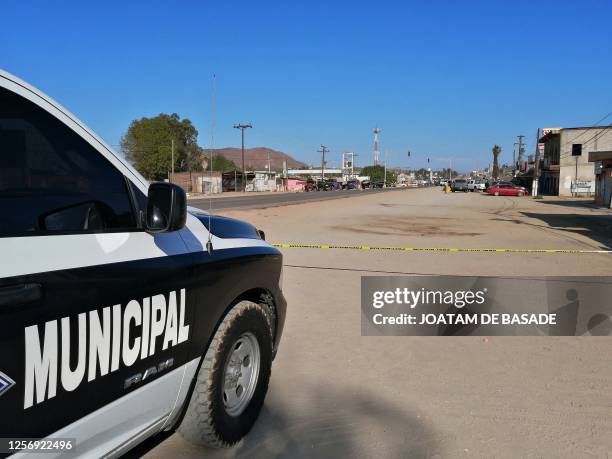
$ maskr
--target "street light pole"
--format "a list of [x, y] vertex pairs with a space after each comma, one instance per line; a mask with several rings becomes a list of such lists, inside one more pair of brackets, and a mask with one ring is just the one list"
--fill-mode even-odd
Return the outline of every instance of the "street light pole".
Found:
[[242, 162], [242, 191], [245, 192], [246, 190], [245, 163], [245, 159], [244, 140], [244, 130], [248, 128], [252, 128], [252, 124], [243, 124], [237, 123], [239, 124], [234, 124], [234, 128], [241, 130], [241, 140]]
[[329, 152], [329, 147], [328, 149], [325, 145], [321, 145], [321, 149], [317, 151], [322, 154], [321, 177], [321, 181], [323, 182], [324, 178], [325, 156], [325, 152]]

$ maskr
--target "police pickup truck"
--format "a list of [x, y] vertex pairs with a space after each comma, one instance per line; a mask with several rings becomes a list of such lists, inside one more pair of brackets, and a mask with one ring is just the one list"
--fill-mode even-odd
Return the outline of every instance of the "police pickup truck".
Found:
[[[0, 437], [2, 441], [0, 456], [45, 450], [45, 458], [57, 456], [117, 457], [176, 430], [192, 443], [221, 448], [238, 442], [252, 427], [264, 402], [274, 358], [283, 328], [286, 305], [281, 289], [282, 255], [265, 241], [262, 233], [249, 224], [187, 208], [184, 190], [170, 183], [149, 183], [86, 126], [56, 102], [10, 74], [0, 71]], [[69, 452], [64, 443], [47, 440], [72, 439]]]

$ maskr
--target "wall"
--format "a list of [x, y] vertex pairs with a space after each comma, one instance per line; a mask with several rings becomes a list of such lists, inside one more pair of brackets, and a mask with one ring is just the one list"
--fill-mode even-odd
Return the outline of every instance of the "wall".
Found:
[[303, 191], [305, 186], [306, 182], [302, 180], [290, 179], [286, 179], [287, 187], [287, 191]]
[[[172, 183], [180, 186], [187, 192], [201, 193], [204, 192], [208, 193], [211, 187], [211, 178], [209, 170], [208, 172], [176, 172], [172, 177]], [[212, 183], [213, 183], [212, 187], [213, 193], [217, 193], [221, 192], [221, 174], [218, 172], [213, 172]]]
[[607, 160], [602, 160], [602, 166], [601, 173], [596, 176], [596, 191], [595, 204], [601, 205], [612, 208], [612, 159]]
[[[593, 163], [588, 161], [588, 153], [595, 151], [605, 151], [612, 150], [612, 129], [608, 129], [604, 131], [597, 129], [565, 129], [561, 131], [560, 154], [559, 191], [559, 196], [572, 196], [571, 184], [576, 178], [576, 158], [578, 158], [578, 173], [577, 177], [579, 181], [587, 181], [592, 183], [591, 196], [595, 191], [595, 180], [594, 167]], [[571, 155], [573, 143], [583, 144], [582, 155], [577, 157]], [[582, 192], [579, 196], [585, 196], [590, 194]], [[594, 137], [599, 137], [596, 141]], [[601, 133], [601, 137], [597, 136]]]
[[216, 176], [210, 177], [210, 175], [200, 176], [194, 177], [194, 184], [193, 191], [200, 193], [210, 193], [214, 194], [222, 192], [222, 179], [220, 175]]

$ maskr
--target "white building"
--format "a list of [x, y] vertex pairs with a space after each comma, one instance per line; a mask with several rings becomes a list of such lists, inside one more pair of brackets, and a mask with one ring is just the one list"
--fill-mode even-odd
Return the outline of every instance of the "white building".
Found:
[[592, 153], [603, 152], [612, 150], [612, 130], [607, 126], [595, 126], [591, 127], [561, 128], [543, 129], [544, 134], [540, 139], [540, 143], [544, 143], [544, 156], [541, 164], [540, 185], [540, 193], [549, 195], [570, 196], [591, 196], [595, 194], [595, 171], [593, 162], [589, 162], [589, 157]]

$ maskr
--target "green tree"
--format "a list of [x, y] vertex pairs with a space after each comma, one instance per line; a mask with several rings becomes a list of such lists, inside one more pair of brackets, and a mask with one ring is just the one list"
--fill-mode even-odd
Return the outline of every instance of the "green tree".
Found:
[[[239, 170], [239, 169], [234, 162], [228, 159], [224, 156], [220, 154], [213, 154], [213, 171], [220, 172]], [[204, 156], [204, 162], [206, 166], [206, 171], [210, 170], [209, 156]], [[210, 154], [210, 151], [206, 152]]]
[[[361, 170], [360, 174], [365, 176], [369, 176], [371, 182], [384, 182], [385, 170], [384, 166], [378, 165], [372, 166], [366, 166]], [[388, 169], [387, 170], [387, 185], [396, 183], [397, 178], [395, 173]]]
[[174, 168], [175, 172], [190, 170], [202, 170], [202, 153], [197, 144], [198, 132], [189, 119], [181, 119], [178, 114], [174, 113], [170, 115], [162, 113], [152, 118], [144, 117], [138, 120], [133, 120], [121, 141], [121, 149], [125, 156], [139, 172], [149, 179], [160, 180], [167, 178], [169, 173], [172, 169], [172, 143], [174, 140]]
[[423, 168], [419, 168], [419, 169], [414, 171], [415, 173], [415, 178], [418, 180], [428, 180], [429, 178], [429, 172], [427, 169]]
[[499, 177], [499, 169], [498, 158], [501, 153], [501, 147], [498, 145], [496, 143], [492, 149], [493, 159], [493, 167], [492, 174], [494, 179], [498, 179]]
[[434, 171], [434, 173], [437, 173], [439, 178], [444, 179], [453, 178], [459, 175], [459, 171], [453, 170], [449, 168], [444, 168], [438, 171]]

